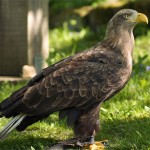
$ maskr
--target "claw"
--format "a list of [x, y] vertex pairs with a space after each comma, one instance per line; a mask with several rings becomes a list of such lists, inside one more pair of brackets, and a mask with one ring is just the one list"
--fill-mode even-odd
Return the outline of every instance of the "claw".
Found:
[[65, 149], [69, 149], [73, 148], [73, 149], [77, 148], [81, 149], [80, 148], [84, 150], [104, 150], [106, 146], [107, 148], [108, 144], [108, 140], [105, 140], [97, 142], [94, 141], [94, 137], [92, 136], [85, 139], [83, 139], [81, 140], [82, 139], [73, 138], [65, 141], [59, 142], [56, 144], [50, 146], [48, 150], [56, 149], [60, 149], [64, 150]]
[[[89, 146], [89, 149], [92, 150], [99, 150], [97, 145], [95, 144], [93, 144]], [[101, 149], [100, 148], [100, 150], [101, 150]]]
[[84, 148], [82, 149], [87, 150], [85, 149], [94, 150], [104, 150], [106, 146], [108, 146], [107, 142], [109, 141], [107, 140], [103, 140], [105, 141], [96, 142], [93, 144], [87, 145], [89, 144], [84, 145]]

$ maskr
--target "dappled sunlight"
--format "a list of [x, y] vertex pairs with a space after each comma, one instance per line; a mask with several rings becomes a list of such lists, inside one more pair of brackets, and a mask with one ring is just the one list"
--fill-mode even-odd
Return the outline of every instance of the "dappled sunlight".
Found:
[[[146, 55], [150, 56], [149, 55], [150, 51], [150, 31], [148, 30], [147, 34], [143, 36], [137, 37], [135, 43], [135, 49], [133, 54], [134, 56], [134, 60], [136, 64], [138, 62], [138, 58], [141, 57], [142, 57]], [[142, 61], [149, 62], [150, 62], [150, 57], [148, 57], [144, 60]]]
[[[28, 19], [29, 33], [33, 33], [32, 34], [34, 33], [36, 36], [38, 34], [40, 27], [43, 16], [43, 11], [41, 9], [37, 9], [39, 10], [36, 10], [36, 12], [33, 11], [29, 11], [28, 14]], [[32, 25], [35, 24], [35, 26]]]
[[47, 59], [49, 52], [48, 47], [49, 49], [49, 44], [48, 39], [49, 41], [48, 26], [48, 11], [46, 7], [46, 3], [42, 5], [40, 5], [40, 3], [36, 5], [39, 7], [37, 7], [32, 4], [29, 5], [29, 10], [27, 16], [27, 33], [28, 39], [27, 37], [28, 43], [28, 50], [29, 48], [28, 55], [28, 61], [29, 65], [34, 65], [36, 69], [37, 72], [40, 72], [42, 68], [43, 68], [47, 67], [47, 63], [44, 61]]
[[[72, 31], [68, 29], [68, 25], [66, 24], [64, 24], [63, 28], [59, 28], [52, 30], [50, 30], [50, 48], [49, 59], [48, 57], [47, 61], [49, 65], [55, 63], [60, 60], [64, 58], [74, 54], [75, 53], [85, 49], [87, 45], [84, 45], [84, 39], [87, 35], [88, 33], [88, 29], [84, 28], [79, 31]], [[83, 39], [83, 43], [82, 41]]]
[[[59, 49], [65, 47], [66, 47], [66, 45], [74, 44], [72, 43], [76, 41], [77, 40], [79, 40], [83, 38], [85, 38], [83, 37], [87, 34], [87, 30], [83, 28], [81, 31], [72, 31], [68, 29], [68, 26], [65, 22], [63, 28], [57, 28], [53, 30], [50, 31], [50, 48], [54, 48], [53, 46], [57, 45], [56, 46], [56, 48]], [[58, 43], [60, 44], [57, 44]]]
[[107, 115], [107, 119], [112, 119], [110, 120], [116, 119], [118, 118], [122, 120], [123, 118], [123, 120], [137, 118], [149, 117], [150, 113], [149, 108], [146, 104], [141, 105], [142, 101], [134, 100], [124, 100], [123, 102], [119, 101], [113, 102], [113, 99], [112, 102], [107, 102], [110, 104], [104, 104], [102, 105], [101, 114], [101, 118], [105, 118]]

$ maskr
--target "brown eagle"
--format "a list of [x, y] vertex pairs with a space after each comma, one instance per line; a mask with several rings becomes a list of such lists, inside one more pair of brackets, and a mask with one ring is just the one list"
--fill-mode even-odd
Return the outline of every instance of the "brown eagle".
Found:
[[42, 70], [42, 72], [33, 77], [25, 86], [13, 93], [7, 98], [0, 103], [0, 117], [13, 118], [0, 132], [0, 139], [3, 139], [14, 129], [22, 131], [32, 124], [38, 121], [46, 118], [54, 112], [59, 112], [59, 118], [61, 119], [66, 117], [68, 125], [72, 126], [75, 136], [79, 141], [75, 143], [83, 146], [89, 144], [94, 144], [94, 135], [99, 129], [99, 113], [101, 104], [116, 94], [125, 86], [129, 79], [132, 71], [132, 53], [134, 46], [133, 28], [140, 22], [144, 22], [148, 23], [148, 18], [143, 14], [131, 9], [123, 9], [114, 15], [108, 24], [105, 37], [101, 42], [87, 50], [76, 54], [60, 61]]

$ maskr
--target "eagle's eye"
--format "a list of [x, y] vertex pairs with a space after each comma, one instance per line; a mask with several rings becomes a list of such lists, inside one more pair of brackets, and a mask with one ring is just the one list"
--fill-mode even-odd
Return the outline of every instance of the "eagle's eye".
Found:
[[124, 16], [125, 18], [129, 18], [131, 16], [129, 14], [125, 14]]

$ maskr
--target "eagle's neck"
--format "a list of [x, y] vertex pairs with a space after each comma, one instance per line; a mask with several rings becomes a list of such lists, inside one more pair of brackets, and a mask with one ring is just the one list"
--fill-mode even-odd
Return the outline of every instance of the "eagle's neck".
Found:
[[132, 28], [130, 29], [125, 28], [121, 27], [119, 28], [117, 28], [110, 30], [110, 28], [106, 34], [104, 41], [104, 43], [105, 43], [110, 46], [110, 49], [118, 52], [122, 54], [123, 56], [127, 61], [129, 66], [132, 66], [132, 53], [134, 46], [134, 41], [133, 30]]
[[[121, 59], [123, 60], [125, 64], [123, 64], [127, 67], [124, 69], [127, 69], [130, 77], [132, 70], [132, 53], [134, 46], [134, 42], [133, 29], [128, 29], [121, 27], [123, 28], [115, 28], [115, 30], [111, 29], [113, 30], [106, 30], [109, 32], [107, 32], [105, 37], [103, 41], [102, 41], [102, 45], [111, 51], [117, 52], [115, 53], [118, 55], [122, 55], [120, 56], [124, 58], [125, 59]], [[105, 45], [103, 45], [104, 42]]]
[[113, 30], [113, 29], [108, 31], [105, 36], [104, 40], [105, 42], [110, 44], [110, 46], [112, 46], [115, 51], [114, 47], [115, 48], [118, 50], [119, 48], [120, 50], [121, 51], [127, 50], [127, 47], [129, 52], [130, 50], [131, 54], [134, 47], [134, 42], [133, 29], [128, 29], [121, 27], [120, 28]]

